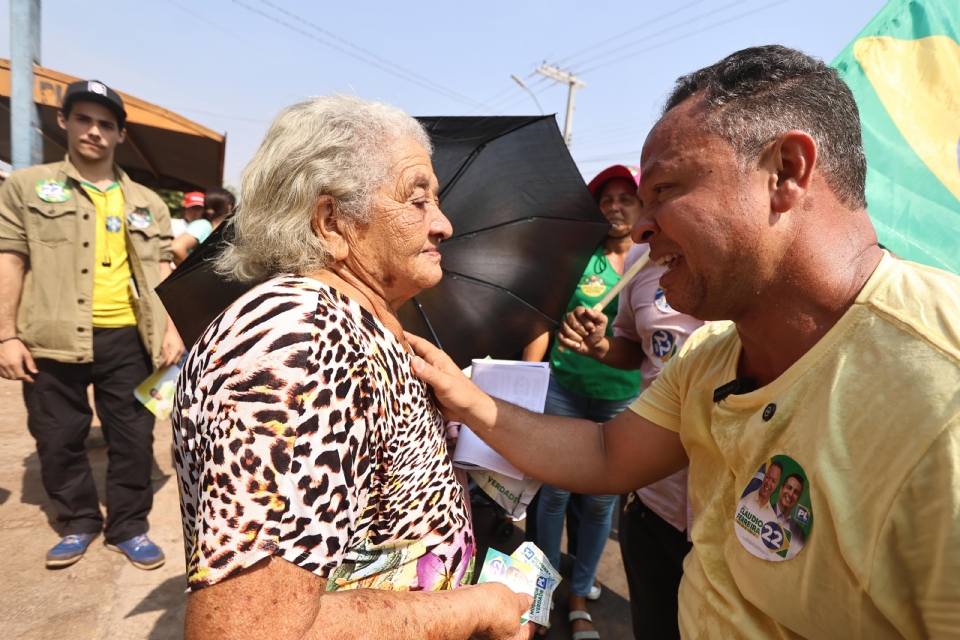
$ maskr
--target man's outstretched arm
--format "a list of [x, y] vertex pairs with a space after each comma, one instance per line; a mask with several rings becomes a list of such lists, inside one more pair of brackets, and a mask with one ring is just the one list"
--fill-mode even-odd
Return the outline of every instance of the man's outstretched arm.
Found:
[[413, 363], [414, 372], [431, 386], [442, 411], [448, 419], [466, 424], [480, 437], [524, 473], [557, 487], [585, 494], [620, 494], [645, 486], [679, 471], [689, 464], [678, 434], [663, 428], [628, 410], [603, 425], [584, 420], [537, 414], [489, 396], [474, 385], [444, 353], [425, 340], [408, 333], [406, 337], [418, 356]]

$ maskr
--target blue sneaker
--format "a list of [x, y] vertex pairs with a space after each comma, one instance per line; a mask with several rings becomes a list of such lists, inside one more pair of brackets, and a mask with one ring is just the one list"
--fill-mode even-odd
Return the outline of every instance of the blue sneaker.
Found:
[[69, 566], [80, 560], [83, 556], [89, 545], [98, 534], [96, 533], [88, 533], [86, 534], [74, 534], [63, 537], [61, 541], [47, 553], [46, 560], [46, 568], [56, 568]]
[[124, 542], [115, 545], [104, 543], [107, 548], [124, 554], [134, 566], [147, 570], [158, 568], [164, 564], [165, 558], [161, 549], [148, 538], [146, 534], [142, 534]]

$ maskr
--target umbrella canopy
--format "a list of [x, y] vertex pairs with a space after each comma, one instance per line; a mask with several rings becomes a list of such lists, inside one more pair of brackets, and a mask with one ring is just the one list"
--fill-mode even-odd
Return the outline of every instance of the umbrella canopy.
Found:
[[[118, 91], [124, 102], [127, 114], [126, 141], [116, 148], [116, 162], [136, 181], [149, 187], [187, 191], [221, 185], [225, 152], [225, 137], [170, 111]], [[34, 66], [34, 100], [40, 107], [44, 163], [62, 160], [67, 150], [66, 133], [57, 124], [57, 114], [67, 85], [80, 79], [42, 67]], [[0, 59], [0, 159], [10, 163], [10, 60]]]
[[586, 264], [610, 227], [590, 194], [565, 145], [553, 115], [532, 117], [450, 117], [420, 118], [434, 142], [433, 164], [440, 184], [441, 208], [453, 224], [454, 236], [440, 245], [444, 277], [438, 286], [425, 291], [398, 311], [405, 329], [438, 343], [459, 366], [466, 366], [475, 357], [509, 358], [537, 336], [558, 326]]
[[[487, 356], [503, 358], [515, 354], [540, 333], [557, 327], [590, 256], [611, 228], [588, 191], [569, 154], [553, 117], [477, 117], [421, 118], [434, 144], [433, 164], [440, 184], [441, 207], [452, 223], [456, 235], [440, 245], [444, 277], [439, 285], [423, 292], [398, 310], [404, 328], [438, 343], [462, 367], [473, 358]], [[229, 225], [222, 225], [156, 290], [187, 344], [194, 343], [213, 319], [253, 284], [222, 282], [208, 263], [221, 249]]]

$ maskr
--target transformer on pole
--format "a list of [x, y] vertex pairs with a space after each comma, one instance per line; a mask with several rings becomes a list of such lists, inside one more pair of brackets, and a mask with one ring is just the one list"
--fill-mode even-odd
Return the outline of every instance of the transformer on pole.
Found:
[[573, 74], [565, 72], [555, 66], [543, 64], [535, 72], [539, 74], [556, 81], [568, 84], [569, 86], [567, 106], [563, 137], [568, 148], [571, 144], [573, 112], [574, 112], [574, 101], [576, 92], [581, 88], [586, 86], [586, 83], [579, 79]]
[[34, 65], [40, 65], [40, 0], [10, 0], [11, 21], [11, 97], [10, 101], [11, 151], [12, 166], [16, 169], [43, 163], [43, 142], [39, 107], [34, 100]]

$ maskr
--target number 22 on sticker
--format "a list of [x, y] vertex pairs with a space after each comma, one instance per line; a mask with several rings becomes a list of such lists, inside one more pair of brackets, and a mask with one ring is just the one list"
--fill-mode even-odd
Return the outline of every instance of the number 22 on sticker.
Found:
[[784, 533], [782, 528], [777, 523], [771, 522], [767, 522], [763, 527], [761, 531], [761, 538], [767, 547], [774, 551], [778, 551], [782, 548], [784, 539]]

